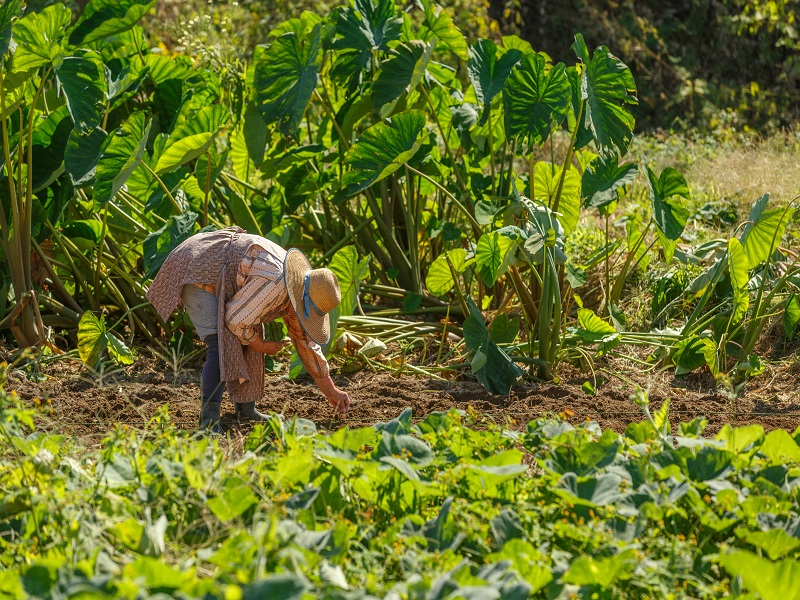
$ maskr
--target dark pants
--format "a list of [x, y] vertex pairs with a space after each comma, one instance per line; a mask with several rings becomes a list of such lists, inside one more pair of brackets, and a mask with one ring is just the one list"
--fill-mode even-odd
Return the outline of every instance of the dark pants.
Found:
[[203, 340], [207, 346], [207, 353], [205, 363], [202, 371], [201, 390], [201, 394], [204, 405], [208, 402], [220, 403], [225, 385], [221, 380], [221, 373], [219, 355], [219, 343], [217, 334], [207, 335]]

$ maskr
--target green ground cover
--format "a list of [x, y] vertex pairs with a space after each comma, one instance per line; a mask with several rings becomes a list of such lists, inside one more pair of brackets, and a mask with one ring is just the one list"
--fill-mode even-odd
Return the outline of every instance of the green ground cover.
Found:
[[0, 466], [0, 597], [15, 598], [327, 598], [491, 599], [496, 598], [796, 598], [800, 563], [800, 515], [799, 508], [800, 432], [773, 431], [765, 435], [761, 426], [727, 427], [712, 439], [702, 438], [703, 420], [680, 424], [677, 435], [671, 435], [665, 407], [649, 407], [644, 393], [634, 397], [647, 417], [618, 434], [589, 422], [577, 427], [555, 419], [535, 420], [520, 430], [485, 422], [476, 414], [434, 413], [413, 425], [409, 409], [393, 420], [368, 427], [319, 433], [311, 422], [273, 417], [237, 443], [176, 432], [165, 409], [141, 432], [117, 425], [98, 449], [83, 448], [75, 439], [31, 429], [38, 413], [20, 404], [13, 394], [1, 393], [0, 422], [3, 439]]

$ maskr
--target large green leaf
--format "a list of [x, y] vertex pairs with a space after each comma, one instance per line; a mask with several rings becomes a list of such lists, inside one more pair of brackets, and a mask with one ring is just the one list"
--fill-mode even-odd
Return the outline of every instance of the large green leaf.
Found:
[[107, 344], [106, 329], [103, 314], [99, 319], [90, 311], [85, 311], [80, 320], [78, 330], [78, 351], [82, 361], [88, 366], [93, 368], [98, 364], [101, 355]]
[[119, 338], [115, 335], [109, 332], [106, 332], [106, 337], [107, 349], [109, 354], [113, 360], [122, 365], [129, 365], [133, 364], [135, 358], [132, 350]]
[[387, 51], [388, 43], [399, 38], [403, 20], [398, 14], [393, 0], [355, 0], [353, 7], [348, 7], [340, 13], [337, 25], [337, 34], [342, 37], [334, 42], [333, 48], [350, 49], [368, 53], [372, 50], [378, 50]]
[[668, 167], [663, 170], [660, 176], [656, 176], [648, 165], [646, 169], [651, 198], [653, 219], [662, 235], [668, 240], [675, 241], [679, 239], [684, 229], [689, 216], [689, 211], [676, 197], [690, 200], [690, 193], [687, 182], [682, 175], [672, 167]]
[[465, 61], [469, 59], [468, 45], [464, 36], [454, 23], [447, 11], [433, 2], [433, 0], [422, 0], [425, 17], [423, 25], [429, 29], [436, 38], [437, 38], [460, 59]]
[[789, 212], [781, 208], [766, 210], [770, 194], [766, 194], [753, 204], [745, 227], [740, 237], [741, 242], [748, 259], [750, 269], [754, 268], [768, 259], [777, 248], [783, 237], [787, 223]]
[[767, 531], [749, 531], [745, 530], [741, 532], [737, 529], [736, 534], [742, 539], [748, 543], [766, 552], [769, 558], [774, 561], [785, 556], [800, 547], [800, 539], [788, 534], [785, 530], [778, 528]]
[[496, 232], [492, 232], [481, 236], [478, 242], [475, 251], [476, 265], [479, 270], [484, 283], [489, 287], [493, 286], [496, 282], [498, 277], [502, 274], [508, 254], [514, 243], [507, 237]]
[[359, 261], [357, 249], [353, 246], [346, 246], [334, 254], [329, 266], [330, 270], [334, 272], [338, 280], [341, 292], [341, 298], [338, 315], [343, 316], [352, 314], [357, 304], [360, 283], [369, 275], [369, 267], [370, 257], [366, 256]]
[[425, 283], [428, 290], [431, 294], [438, 297], [443, 296], [452, 289], [455, 283], [451, 269], [448, 263], [448, 258], [456, 274], [462, 273], [472, 261], [468, 261], [466, 257], [468, 253], [462, 248], [456, 248], [440, 255], [436, 258], [430, 266], [427, 274]]
[[731, 575], [740, 577], [746, 589], [757, 594], [765, 600], [800, 600], [800, 588], [797, 584], [800, 579], [800, 562], [792, 559], [785, 559], [781, 561], [773, 561], [743, 550], [735, 550], [719, 556], [719, 562]]
[[422, 79], [434, 49], [434, 43], [427, 44], [417, 40], [413, 40], [407, 45], [400, 45], [393, 52], [393, 57], [383, 64], [373, 85], [373, 92], [372, 96], [373, 106], [384, 117], [390, 114], [403, 93], [412, 91]]
[[618, 199], [617, 189], [633, 183], [638, 174], [638, 166], [634, 163], [618, 164], [618, 157], [615, 153], [595, 158], [589, 165], [582, 177], [582, 195], [585, 199], [585, 207], [590, 208], [602, 208], [607, 206]]
[[208, 500], [208, 508], [213, 512], [216, 517], [222, 521], [229, 521], [240, 516], [247, 510], [259, 501], [248, 484], [240, 479], [235, 477], [231, 477], [226, 480], [224, 488], [220, 494]]
[[731, 318], [733, 323], [737, 323], [746, 315], [749, 305], [749, 294], [748, 290], [749, 276], [749, 262], [741, 244], [736, 238], [731, 238], [728, 244], [728, 263], [731, 280], [731, 285], [733, 289], [733, 302], [734, 306]]
[[64, 170], [64, 155], [72, 128], [72, 123], [66, 108], [62, 106], [54, 111], [37, 123], [32, 136], [32, 189], [37, 191], [50, 185]]
[[198, 214], [191, 212], [187, 212], [183, 214], [171, 217], [162, 228], [147, 236], [142, 245], [145, 274], [144, 279], [154, 277], [162, 265], [169, 253], [194, 233], [194, 229]]
[[155, 4], [155, 0], [91, 0], [86, 6], [71, 33], [69, 40], [71, 45], [80, 45], [107, 38], [123, 32], [133, 27]]
[[582, 339], [590, 343], [598, 343], [600, 351], [607, 351], [619, 344], [619, 334], [613, 326], [599, 317], [591, 310], [587, 308], [578, 308], [578, 325], [576, 332]]
[[145, 114], [140, 112], [132, 114], [124, 124], [107, 138], [101, 155], [97, 164], [93, 194], [95, 201], [103, 203], [111, 200], [125, 183], [136, 168], [142, 158], [149, 134], [151, 122], [145, 123]]
[[772, 465], [800, 464], [800, 448], [788, 432], [782, 429], [775, 429], [767, 434], [762, 445], [759, 448], [759, 453], [766, 457]]
[[56, 69], [56, 76], [64, 91], [67, 103], [76, 131], [83, 134], [88, 133], [100, 124], [104, 113], [106, 101], [105, 78], [105, 72], [98, 58], [93, 60], [84, 56], [77, 55], [64, 57]]
[[551, 66], [542, 54], [536, 53], [524, 56], [512, 71], [503, 90], [506, 132], [508, 138], [516, 138], [525, 137], [531, 145], [538, 145], [547, 140], [552, 130], [560, 125], [568, 114], [571, 97], [571, 88], [566, 75], [565, 66], [561, 63]]
[[353, 6], [340, 9], [337, 15], [336, 28], [336, 38], [331, 46], [336, 50], [332, 72], [335, 79], [355, 84], [371, 80], [373, 51], [385, 51], [389, 49], [388, 43], [399, 38], [403, 20], [397, 11], [393, 0], [356, 0]]
[[284, 134], [299, 137], [299, 126], [317, 83], [321, 54], [321, 40], [322, 24], [317, 24], [308, 32], [289, 32], [279, 36], [268, 46], [258, 46], [254, 58], [254, 81], [255, 101], [262, 116], [267, 124], [277, 123]]
[[58, 3], [47, 7], [39, 13], [31, 12], [15, 22], [13, 26], [13, 38], [17, 46], [14, 52], [14, 68], [18, 71], [24, 71], [38, 67], [52, 64], [59, 56], [63, 52], [62, 43], [67, 27], [71, 21], [72, 16], [70, 11], [64, 4]]
[[22, 8], [22, 0], [4, 0], [0, 8], [0, 61], [4, 61], [5, 57], [8, 52], [12, 36], [12, 27], [14, 19], [20, 17]]
[[482, 315], [470, 298], [468, 299], [470, 314], [464, 322], [463, 330], [465, 343], [468, 349], [474, 352], [472, 363], [472, 371], [490, 393], [507, 395], [520, 377], [524, 374], [524, 370], [514, 363], [510, 357], [492, 340]]
[[178, 124], [168, 138], [164, 151], [159, 158], [155, 170], [159, 174], [174, 170], [189, 161], [199, 157], [207, 151], [220, 129], [226, 124], [230, 117], [228, 109], [222, 105], [206, 106], [200, 110], [192, 117]]
[[470, 80], [475, 90], [477, 98], [485, 107], [479, 124], [484, 124], [488, 118], [488, 109], [493, 99], [502, 91], [513, 68], [522, 59], [523, 53], [516, 49], [509, 49], [498, 58], [496, 44], [491, 40], [481, 39], [469, 48], [469, 57], [468, 68]]
[[598, 586], [602, 588], [608, 588], [618, 579], [630, 573], [637, 566], [637, 562], [634, 549], [628, 549], [609, 557], [601, 558], [595, 558], [591, 556], [581, 556], [572, 562], [569, 569], [562, 578], [561, 582], [584, 586]]
[[573, 48], [579, 59], [584, 63], [585, 69], [581, 83], [581, 94], [585, 99], [585, 123], [601, 153], [609, 153], [615, 149], [624, 155], [630, 143], [635, 122], [633, 115], [627, 109], [627, 105], [638, 105], [635, 83], [629, 68], [604, 46], [597, 47], [590, 61], [588, 57], [588, 50], [581, 34], [576, 34]]
[[74, 186], [78, 187], [89, 184], [94, 181], [97, 165], [102, 153], [107, 134], [102, 128], [98, 127], [87, 134], [81, 134], [74, 130], [70, 133], [64, 155], [64, 166]]
[[364, 131], [348, 152], [345, 161], [352, 169], [343, 177], [349, 195], [353, 195], [367, 188], [396, 171], [413, 157], [423, 142], [423, 133], [425, 126], [425, 116], [422, 110], [410, 110], [394, 115], [391, 119], [377, 124]]
[[[581, 176], [575, 167], [570, 165], [565, 175], [558, 206], [559, 220], [564, 230], [564, 235], [568, 235], [574, 228], [579, 220], [581, 204]], [[545, 161], [535, 163], [534, 172], [534, 184], [533, 188], [534, 198], [553, 208], [561, 179], [563, 171], [561, 167]]]

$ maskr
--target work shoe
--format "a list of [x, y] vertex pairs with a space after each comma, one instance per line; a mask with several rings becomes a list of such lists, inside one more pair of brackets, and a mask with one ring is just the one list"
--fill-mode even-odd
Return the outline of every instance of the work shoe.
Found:
[[248, 403], [236, 403], [236, 414], [239, 421], [243, 418], [254, 421], [267, 421], [268, 419], [267, 415], [259, 412], [255, 409], [255, 402]]
[[200, 414], [200, 428], [206, 428], [212, 433], [219, 434], [221, 433], [220, 422], [220, 402], [216, 402], [209, 400], [204, 400], [203, 403]]

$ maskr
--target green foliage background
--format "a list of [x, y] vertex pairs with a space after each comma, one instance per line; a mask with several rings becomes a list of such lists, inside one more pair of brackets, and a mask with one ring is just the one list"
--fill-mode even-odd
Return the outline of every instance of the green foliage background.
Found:
[[[582, 32], [589, 47], [608, 45], [631, 69], [638, 88], [639, 105], [634, 111], [640, 132], [660, 128], [698, 128], [773, 129], [793, 125], [798, 117], [798, 87], [800, 80], [796, 19], [799, 6], [796, 1], [720, 0], [571, 0], [567, 2], [545, 0], [448, 0], [442, 2], [468, 39], [499, 38], [501, 34], [517, 34], [558, 61], [571, 54], [569, 46], [576, 32]], [[321, 14], [344, 2], [313, 0], [244, 0], [240, 2], [166, 1], [158, 3], [157, 16], [147, 24], [171, 47], [192, 48], [211, 43], [219, 46], [224, 55], [249, 58], [256, 44], [264, 43], [272, 26], [307, 9]]]

